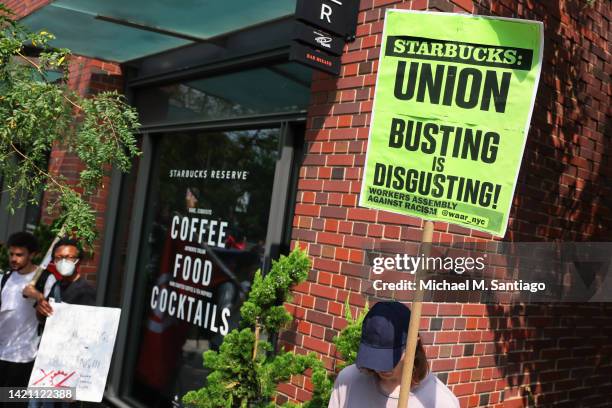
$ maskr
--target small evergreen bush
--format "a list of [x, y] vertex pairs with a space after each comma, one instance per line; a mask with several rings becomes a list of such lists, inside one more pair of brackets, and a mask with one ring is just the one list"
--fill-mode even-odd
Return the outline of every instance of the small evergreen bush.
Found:
[[271, 271], [262, 277], [261, 271], [257, 271], [249, 296], [241, 308], [241, 329], [234, 329], [224, 339], [219, 351], [208, 350], [204, 354], [204, 366], [210, 370], [205, 387], [188, 393], [183, 397], [183, 401], [188, 407], [209, 408], [254, 408], [275, 407], [274, 398], [278, 384], [288, 380], [293, 374], [302, 374], [308, 368], [323, 367], [314, 354], [303, 356], [282, 350], [272, 355], [272, 344], [262, 338], [278, 331], [293, 320], [282, 304], [290, 299], [290, 290], [292, 286], [305, 280], [311, 265], [307, 255], [297, 247], [287, 257], [282, 257], [272, 265]]
[[[311, 380], [314, 388], [311, 400], [300, 405], [304, 408], [327, 408], [333, 385], [334, 375], [330, 375], [321, 362], [314, 353], [304, 356], [282, 350], [274, 354], [272, 344], [266, 340], [262, 340], [262, 336], [277, 332], [293, 320], [282, 304], [290, 299], [290, 290], [292, 286], [305, 280], [311, 265], [306, 254], [297, 247], [291, 254], [273, 263], [271, 271], [263, 277], [259, 270], [255, 276], [252, 288], [247, 299], [241, 308], [241, 329], [232, 330], [224, 339], [219, 351], [208, 350], [204, 354], [204, 366], [210, 370], [205, 387], [188, 393], [183, 397], [183, 403], [190, 407], [205, 408], [272, 408], [276, 406], [274, 398], [278, 384], [288, 380], [292, 375], [302, 374], [308, 369], [312, 370]], [[368, 310], [367, 306], [358, 316], [353, 317], [347, 300], [345, 304], [345, 313], [348, 324], [333, 341], [344, 363], [339, 369], [354, 363], [358, 350], [363, 320]], [[283, 407], [288, 408], [301, 406], [287, 402]]]

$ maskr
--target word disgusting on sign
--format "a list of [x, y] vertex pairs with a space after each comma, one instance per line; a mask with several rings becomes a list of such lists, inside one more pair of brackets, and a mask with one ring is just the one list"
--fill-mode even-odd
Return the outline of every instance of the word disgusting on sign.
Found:
[[381, 52], [360, 205], [432, 220], [443, 221], [504, 236], [524, 148], [541, 68], [543, 28], [540, 22], [512, 19], [452, 14], [387, 10]]

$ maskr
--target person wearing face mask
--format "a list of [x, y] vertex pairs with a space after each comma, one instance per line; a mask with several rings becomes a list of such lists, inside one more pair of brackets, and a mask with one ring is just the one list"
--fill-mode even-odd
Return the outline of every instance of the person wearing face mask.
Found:
[[[411, 311], [404, 305], [398, 302], [377, 302], [363, 320], [361, 340], [355, 364], [348, 366], [341, 371], [336, 379], [328, 407], [333, 408], [396, 408], [398, 404], [403, 365], [404, 352], [407, 341], [407, 334]], [[408, 405], [412, 408], [459, 408], [459, 401], [453, 394], [434, 374], [430, 373], [424, 349], [419, 339], [416, 351]]]
[[[36, 311], [42, 326], [47, 318], [53, 314], [53, 308], [49, 302], [49, 298], [53, 298], [55, 302], [64, 302], [72, 304], [91, 306], [95, 306], [96, 296], [96, 291], [82, 276], [78, 270], [79, 261], [82, 259], [81, 251], [76, 240], [65, 237], [59, 240], [54, 246], [52, 250], [53, 267], [62, 278], [52, 286], [47, 297], [38, 301], [36, 305]], [[37, 400], [30, 400], [28, 408], [67, 408], [75, 405], [74, 402], [57, 401], [53, 402], [48, 401], [44, 402]]]
[[55, 302], [63, 302], [80, 305], [95, 306], [96, 293], [94, 288], [85, 280], [79, 272], [78, 267], [79, 262], [82, 258], [78, 243], [76, 240], [68, 238], [61, 238], [55, 245], [52, 250], [53, 262], [58, 274], [61, 275], [61, 279], [53, 285], [48, 296], [44, 299], [39, 300], [36, 306], [36, 310], [42, 321], [54, 312], [48, 300], [51, 296]]
[[[39, 337], [37, 330], [38, 322], [34, 308], [35, 300], [22, 296], [22, 291], [31, 281], [37, 268], [32, 260], [39, 247], [36, 239], [32, 234], [25, 232], [18, 232], [10, 236], [7, 242], [9, 256], [10, 270], [3, 275], [0, 284], [0, 387], [26, 387], [28, 382], [37, 352]], [[56, 280], [52, 279], [41, 280], [40, 292], [48, 293]], [[0, 402], [0, 407], [9, 404]], [[11, 406], [20, 406], [11, 402]], [[47, 285], [42, 285], [45, 281]]]

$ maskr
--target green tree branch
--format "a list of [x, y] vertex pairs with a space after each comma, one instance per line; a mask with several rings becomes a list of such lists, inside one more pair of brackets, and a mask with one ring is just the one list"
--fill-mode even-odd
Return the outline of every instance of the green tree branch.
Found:
[[[136, 111], [126, 103], [125, 98], [115, 92], [104, 92], [88, 97], [82, 97], [67, 87], [69, 50], [53, 48], [49, 43], [56, 37], [45, 31], [32, 33], [14, 20], [12, 12], [0, 3], [0, 157], [6, 158], [0, 161], [0, 174], [3, 190], [9, 192], [10, 202], [7, 210], [11, 212], [38, 197], [43, 190], [52, 193], [47, 210], [59, 219], [58, 225], [65, 224], [67, 230], [91, 245], [96, 238], [95, 213], [87, 199], [99, 189], [105, 172], [112, 167], [128, 172], [133, 158], [139, 154], [135, 137], [139, 125]], [[50, 153], [54, 145], [76, 155], [83, 165], [77, 180], [69, 184], [61, 174], [54, 174], [47, 170]], [[58, 82], [48, 82], [49, 71], [61, 71], [64, 79]], [[37, 58], [26, 52], [26, 47], [35, 47]]]

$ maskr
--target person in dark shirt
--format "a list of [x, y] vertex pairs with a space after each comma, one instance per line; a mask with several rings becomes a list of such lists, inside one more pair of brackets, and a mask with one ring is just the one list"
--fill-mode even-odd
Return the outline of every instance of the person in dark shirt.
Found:
[[[54, 265], [61, 277], [52, 287], [48, 296], [39, 300], [36, 306], [37, 315], [43, 324], [47, 317], [53, 313], [52, 307], [48, 300], [51, 296], [55, 302], [62, 302], [73, 304], [91, 306], [95, 306], [96, 298], [96, 291], [82, 276], [78, 270], [78, 264], [82, 257], [77, 240], [62, 238], [57, 242], [52, 251]], [[31, 400], [29, 404], [29, 408], [68, 408], [75, 405], [74, 403], [62, 401], [50, 402], [44, 402]]]
[[55, 302], [64, 302], [72, 304], [91, 306], [95, 306], [96, 295], [96, 291], [82, 276], [79, 272], [78, 264], [82, 257], [82, 254], [77, 241], [69, 238], [62, 238], [57, 242], [52, 251], [54, 264], [57, 271], [62, 277], [51, 289], [47, 298], [39, 300], [36, 307], [37, 314], [44, 319], [52, 314], [53, 310], [48, 301], [50, 297], [54, 298]]

